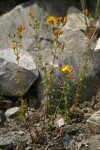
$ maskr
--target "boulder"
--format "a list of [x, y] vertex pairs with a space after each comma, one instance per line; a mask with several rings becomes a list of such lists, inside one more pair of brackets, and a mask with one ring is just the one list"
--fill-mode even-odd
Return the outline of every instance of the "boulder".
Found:
[[[56, 61], [54, 67], [55, 67], [55, 71], [52, 75], [53, 82], [54, 84], [54, 88], [57, 92], [57, 87], [59, 87], [60, 82], [61, 82], [57, 76], [61, 76], [59, 77], [62, 78], [62, 81], [65, 80], [62, 76], [61, 72], [59, 70], [60, 67], [64, 65], [69, 65], [73, 70], [73, 74], [76, 78], [76, 80], [74, 80], [74, 83], [77, 82], [78, 76], [79, 78], [79, 73], [81, 69], [84, 64], [84, 54], [87, 48], [87, 44], [89, 41], [89, 40], [85, 34], [81, 31], [80, 26], [76, 25], [76, 26], [74, 25], [72, 20], [68, 20], [68, 21], [64, 27], [63, 30], [63, 34], [60, 36], [59, 41], [59, 42], [63, 42], [65, 43], [65, 47], [62, 53], [61, 54], [59, 49], [58, 52], [57, 51], [59, 57], [58, 56], [58, 61]], [[84, 83], [85, 87], [82, 92], [81, 100], [85, 100], [84, 101], [91, 99], [94, 94], [95, 96], [98, 89], [100, 86], [100, 51], [94, 51], [94, 49], [91, 45], [90, 47], [90, 60], [88, 68], [88, 71], [85, 78], [85, 82]], [[45, 50], [41, 52], [42, 57], [44, 64], [46, 61], [49, 65], [48, 64], [48, 69], [49, 71], [49, 66], [52, 65], [52, 60], [53, 60], [52, 56], [51, 49], [49, 49], [47, 50], [49, 51]], [[43, 90], [43, 88], [41, 84], [41, 81], [43, 76], [43, 72], [40, 71], [40, 76], [41, 74], [40, 80], [38, 80], [37, 87], [37, 92], [41, 100], [45, 90]], [[79, 19], [78, 23], [81, 25], [81, 19]], [[34, 51], [33, 54], [31, 53], [34, 58]], [[81, 14], [79, 14], [79, 17], [81, 17]], [[46, 87], [45, 89], [47, 89]]]
[[[8, 37], [9, 34], [12, 34], [16, 32], [16, 28], [21, 24], [25, 26], [26, 30], [24, 31], [23, 48], [25, 50], [29, 50], [29, 51], [33, 50], [34, 44], [35, 46], [35, 41], [33, 33], [33, 30], [29, 25], [28, 21], [32, 22], [31, 18], [28, 16], [31, 11], [34, 11], [35, 15], [41, 23], [41, 27], [40, 40], [39, 42], [41, 43], [42, 47], [43, 50], [48, 48], [52, 43], [51, 36], [52, 38], [52, 34], [49, 32], [50, 28], [46, 23], [47, 18], [51, 15], [58, 16], [64, 16], [66, 15], [66, 11], [70, 5], [79, 5], [79, 1], [77, 4], [77, 0], [72, 0], [68, 1], [62, 0], [63, 1], [58, 0], [58, 1], [53, 0], [45, 1], [38, 0], [38, 1], [31, 0], [27, 2], [19, 5], [17, 6], [9, 12], [5, 14], [0, 17], [0, 33], [1, 31], [0, 37], [1, 41], [0, 42], [0, 49], [6, 49], [12, 46], [9, 38]], [[4, 2], [6, 1], [4, 0], [1, 2], [0, 3], [2, 6], [1, 8], [3, 8], [3, 6], [6, 6], [5, 9], [7, 9], [9, 3], [9, 7], [14, 3], [16, 3], [16, 0], [12, 1], [14, 2], [12, 4], [11, 0], [8, 0], [8, 2]], [[22, 0], [18, 0], [18, 1], [22, 2]]]
[[[84, 52], [86, 51], [88, 42], [89, 40], [86, 36], [80, 29], [79, 27], [74, 26], [73, 22], [69, 21], [68, 21], [66, 25], [65, 25], [63, 29], [63, 33], [60, 38], [60, 41], [65, 43], [65, 48], [64, 50], [59, 57], [59, 64], [62, 65], [66, 64], [73, 68], [73, 73], [75, 77], [76, 75], [76, 80], [79, 76], [79, 73], [81, 69], [84, 64]], [[93, 47], [90, 46], [90, 55], [89, 57], [90, 61], [88, 67], [88, 71], [86, 75], [84, 84], [85, 86], [84, 90], [82, 91], [82, 95], [81, 99], [85, 100], [83, 101], [87, 100], [91, 99], [91, 98], [94, 94], [95, 96], [97, 91], [100, 86], [100, 58], [100, 51], [95, 52], [93, 48]], [[79, 23], [80, 25], [81, 23], [81, 19]]]
[[23, 95], [27, 92], [30, 87], [34, 82], [37, 79], [38, 75], [38, 70], [36, 65], [33, 59], [28, 52], [21, 49], [20, 51], [20, 55], [19, 66], [21, 70], [20, 77], [20, 85], [17, 85], [16, 82], [17, 77], [16, 70], [16, 69], [18, 66], [14, 53], [13, 49], [5, 49], [1, 51], [0, 52], [0, 88], [2, 91], [3, 95], [12, 96], [18, 96], [21, 94], [17, 93], [21, 88], [21, 91], [23, 91]]

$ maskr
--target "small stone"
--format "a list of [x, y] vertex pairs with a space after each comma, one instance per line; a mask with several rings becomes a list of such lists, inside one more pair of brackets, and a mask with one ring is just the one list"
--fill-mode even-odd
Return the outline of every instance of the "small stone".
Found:
[[19, 136], [20, 135], [24, 135], [26, 133], [23, 131], [18, 131]]
[[77, 141], [80, 142], [83, 138], [84, 134], [79, 134], [78, 138], [77, 136]]
[[28, 146], [30, 147], [25, 148], [25, 150], [31, 150], [32, 147]]
[[76, 136], [74, 136], [70, 134], [69, 135], [67, 134], [63, 139], [64, 148], [67, 150], [72, 149], [73, 149], [74, 146], [76, 141]]
[[77, 147], [77, 150], [81, 150], [80, 149], [82, 145], [82, 143], [80, 142]]
[[3, 138], [5, 137], [0, 137], [0, 147], [5, 147], [10, 145], [14, 143], [14, 141], [9, 137], [7, 137]]
[[5, 115], [7, 118], [13, 116], [17, 115], [15, 114], [18, 113], [19, 109], [19, 107], [15, 107], [8, 109], [5, 113]]

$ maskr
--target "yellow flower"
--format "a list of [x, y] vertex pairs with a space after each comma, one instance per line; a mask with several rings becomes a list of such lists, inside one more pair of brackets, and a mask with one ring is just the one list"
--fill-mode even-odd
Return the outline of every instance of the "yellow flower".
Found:
[[12, 47], [14, 49], [18, 48], [17, 47], [15, 43]]
[[63, 43], [61, 46], [62, 51], [65, 47], [65, 44]]
[[21, 40], [23, 36], [22, 32], [18, 32], [18, 36]]
[[62, 30], [55, 30], [54, 29], [53, 34], [56, 35], [60, 36], [63, 32]]
[[29, 17], [30, 15], [34, 20], [34, 16], [35, 16], [33, 11], [29, 13]]
[[62, 67], [61, 70], [63, 72], [70, 72], [68, 73], [72, 72], [72, 70], [68, 65], [66, 65]]
[[59, 30], [59, 35], [60, 35], [64, 32], [62, 30]]
[[71, 79], [71, 75], [69, 74], [67, 74], [67, 79], [71, 80], [69, 79]]
[[53, 33], [54, 35], [58, 35], [58, 30], [54, 30]]
[[17, 30], [21, 32], [21, 31], [25, 29], [25, 27], [21, 25], [19, 25], [17, 29]]
[[86, 9], [82, 11], [84, 12], [83, 13], [86, 15], [90, 14], [89, 13], [87, 9]]
[[48, 16], [47, 23], [48, 24], [55, 25], [53, 24], [57, 21], [55, 17], [54, 16], [50, 16], [49, 18]]
[[65, 15], [64, 19], [63, 23], [64, 22], [63, 24], [65, 25], [67, 21], [67, 17]]

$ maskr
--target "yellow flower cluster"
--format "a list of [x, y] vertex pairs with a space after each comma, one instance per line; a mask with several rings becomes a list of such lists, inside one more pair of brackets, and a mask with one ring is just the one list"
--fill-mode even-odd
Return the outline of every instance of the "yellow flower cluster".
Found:
[[55, 22], [58, 26], [61, 22], [64, 26], [65, 25], [67, 21], [67, 17], [64, 17], [64, 19], [61, 17], [55, 18], [57, 17], [51, 16], [49, 16], [47, 20], [47, 24], [55, 25], [54, 24]]
[[18, 35], [19, 39], [22, 39], [23, 35], [22, 31], [26, 29], [25, 28], [23, 25], [19, 25], [17, 29], [18, 31]]
[[60, 30], [56, 29], [58, 30], [54, 30], [53, 33], [55, 35], [60, 36], [63, 32], [63, 31], [59, 29]]
[[62, 72], [70, 72], [68, 73], [72, 72], [72, 70], [68, 65], [64, 65], [61, 69]]
[[17, 30], [21, 32], [22, 31], [26, 28], [22, 25], [19, 25], [17, 29]]
[[64, 65], [64, 66], [60, 68], [62, 72], [65, 72], [67, 79], [69, 79], [73, 78], [73, 76], [72, 78], [70, 73], [74, 70], [72, 69], [67, 65]]
[[47, 24], [55, 25], [53, 24], [56, 23], [57, 19], [56, 21], [56, 17], [52, 16], [49, 16], [47, 20]]
[[87, 16], [89, 15], [89, 13], [87, 9], [86, 9], [82, 11], [84, 12], [83, 13]]

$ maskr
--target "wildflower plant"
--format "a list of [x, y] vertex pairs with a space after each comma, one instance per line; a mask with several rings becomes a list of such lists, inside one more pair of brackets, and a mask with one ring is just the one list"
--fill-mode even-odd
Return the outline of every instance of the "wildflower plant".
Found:
[[13, 44], [12, 46], [14, 53], [14, 54], [16, 58], [17, 65], [16, 72], [16, 81], [15, 81], [18, 87], [18, 91], [15, 91], [17, 92], [13, 94], [20, 97], [19, 98], [21, 105], [19, 110], [19, 114], [17, 118], [17, 119], [25, 121], [25, 123], [26, 127], [29, 132], [32, 142], [33, 142], [34, 138], [31, 131], [29, 119], [28, 109], [26, 103], [25, 99], [23, 97], [24, 93], [23, 95], [23, 90], [21, 88], [21, 81], [22, 83], [21, 78], [22, 71], [21, 68], [19, 64], [20, 60], [20, 51], [22, 47], [23, 32], [25, 29], [26, 28], [22, 25], [19, 25], [17, 28], [17, 32], [12, 35], [9, 35], [9, 37], [10, 37]]
[[[35, 39], [36, 43], [33, 48], [33, 52], [35, 49], [38, 53], [38, 56], [39, 68], [42, 72], [42, 82], [44, 89], [44, 97], [43, 97], [45, 101], [41, 105], [40, 112], [41, 110], [41, 120], [42, 122], [41, 127], [41, 131], [36, 128], [34, 120], [33, 123], [34, 125], [31, 124], [27, 107], [26, 102], [23, 98], [23, 92], [21, 88], [20, 88], [21, 80], [20, 76], [22, 72], [20, 66], [19, 67], [20, 55], [20, 49], [22, 46], [23, 31], [25, 30], [25, 27], [21, 25], [17, 27], [17, 33], [12, 36], [11, 34], [10, 37], [12, 39], [14, 54], [15, 54], [18, 67], [16, 69], [17, 78], [16, 79], [16, 84], [18, 85], [19, 89], [19, 90], [15, 93], [20, 95], [21, 106], [20, 109], [20, 118], [24, 118], [26, 126], [30, 134], [31, 139], [33, 143], [37, 144], [40, 140], [48, 130], [48, 128], [54, 125], [54, 121], [57, 115], [58, 114], [62, 114], [64, 118], [67, 123], [70, 121], [70, 112], [73, 112], [74, 108], [78, 105], [83, 87], [84, 83], [84, 80], [88, 69], [88, 65], [90, 52], [90, 41], [87, 45], [86, 51], [84, 53], [84, 63], [82, 69], [80, 70], [79, 77], [77, 83], [76, 93], [73, 102], [71, 109], [70, 110], [69, 106], [71, 83], [73, 81], [75, 77], [73, 76], [74, 68], [72, 68], [67, 64], [66, 64], [61, 67], [59, 67], [60, 73], [64, 75], [64, 80], [60, 79], [60, 77], [58, 76], [61, 82], [61, 84], [57, 91], [53, 87], [53, 76], [56, 71], [55, 68], [55, 62], [58, 61], [58, 58], [61, 53], [64, 49], [65, 48], [65, 44], [59, 42], [59, 38], [63, 33], [62, 27], [65, 25], [67, 21], [67, 17], [58, 17], [52, 16], [48, 17], [47, 22], [48, 25], [50, 25], [53, 38], [52, 57], [52, 62], [51, 66], [48, 62], [44, 62], [42, 56], [41, 52], [42, 50], [39, 40], [40, 36], [40, 23], [38, 19], [35, 16], [34, 12], [32, 12], [28, 14], [31, 18], [33, 20], [29, 22], [29, 26], [33, 29], [33, 36]], [[57, 100], [57, 104], [55, 107], [55, 112], [49, 115], [49, 111], [52, 107], [53, 106], [49, 104], [53, 99], [53, 101]], [[58, 92], [60, 96], [60, 97], [55, 99], [54, 97], [54, 93], [55, 93]], [[87, 21], [88, 13], [88, 10], [86, 10], [83, 12], [85, 16]], [[36, 132], [36, 136], [33, 136], [32, 132], [32, 128], [33, 126]], [[89, 22], [85, 22], [87, 23], [87, 29], [89, 28], [88, 23]], [[48, 122], [46, 119], [48, 116]], [[62, 104], [62, 109], [61, 107]]]
[[[81, 0], [82, 11], [83, 11], [85, 21], [86, 27], [86, 31], [85, 32], [90, 39], [91, 35], [92, 37], [94, 36], [94, 39], [95, 41], [96, 39], [96, 38], [98, 35], [99, 34], [98, 31], [99, 25], [98, 27], [98, 22], [100, 22], [99, 20], [100, 18], [100, 0], [97, 0], [93, 5], [93, 10], [90, 14], [90, 12], [87, 7], [87, 0]], [[96, 35], [95, 37], [94, 34], [95, 35]]]

